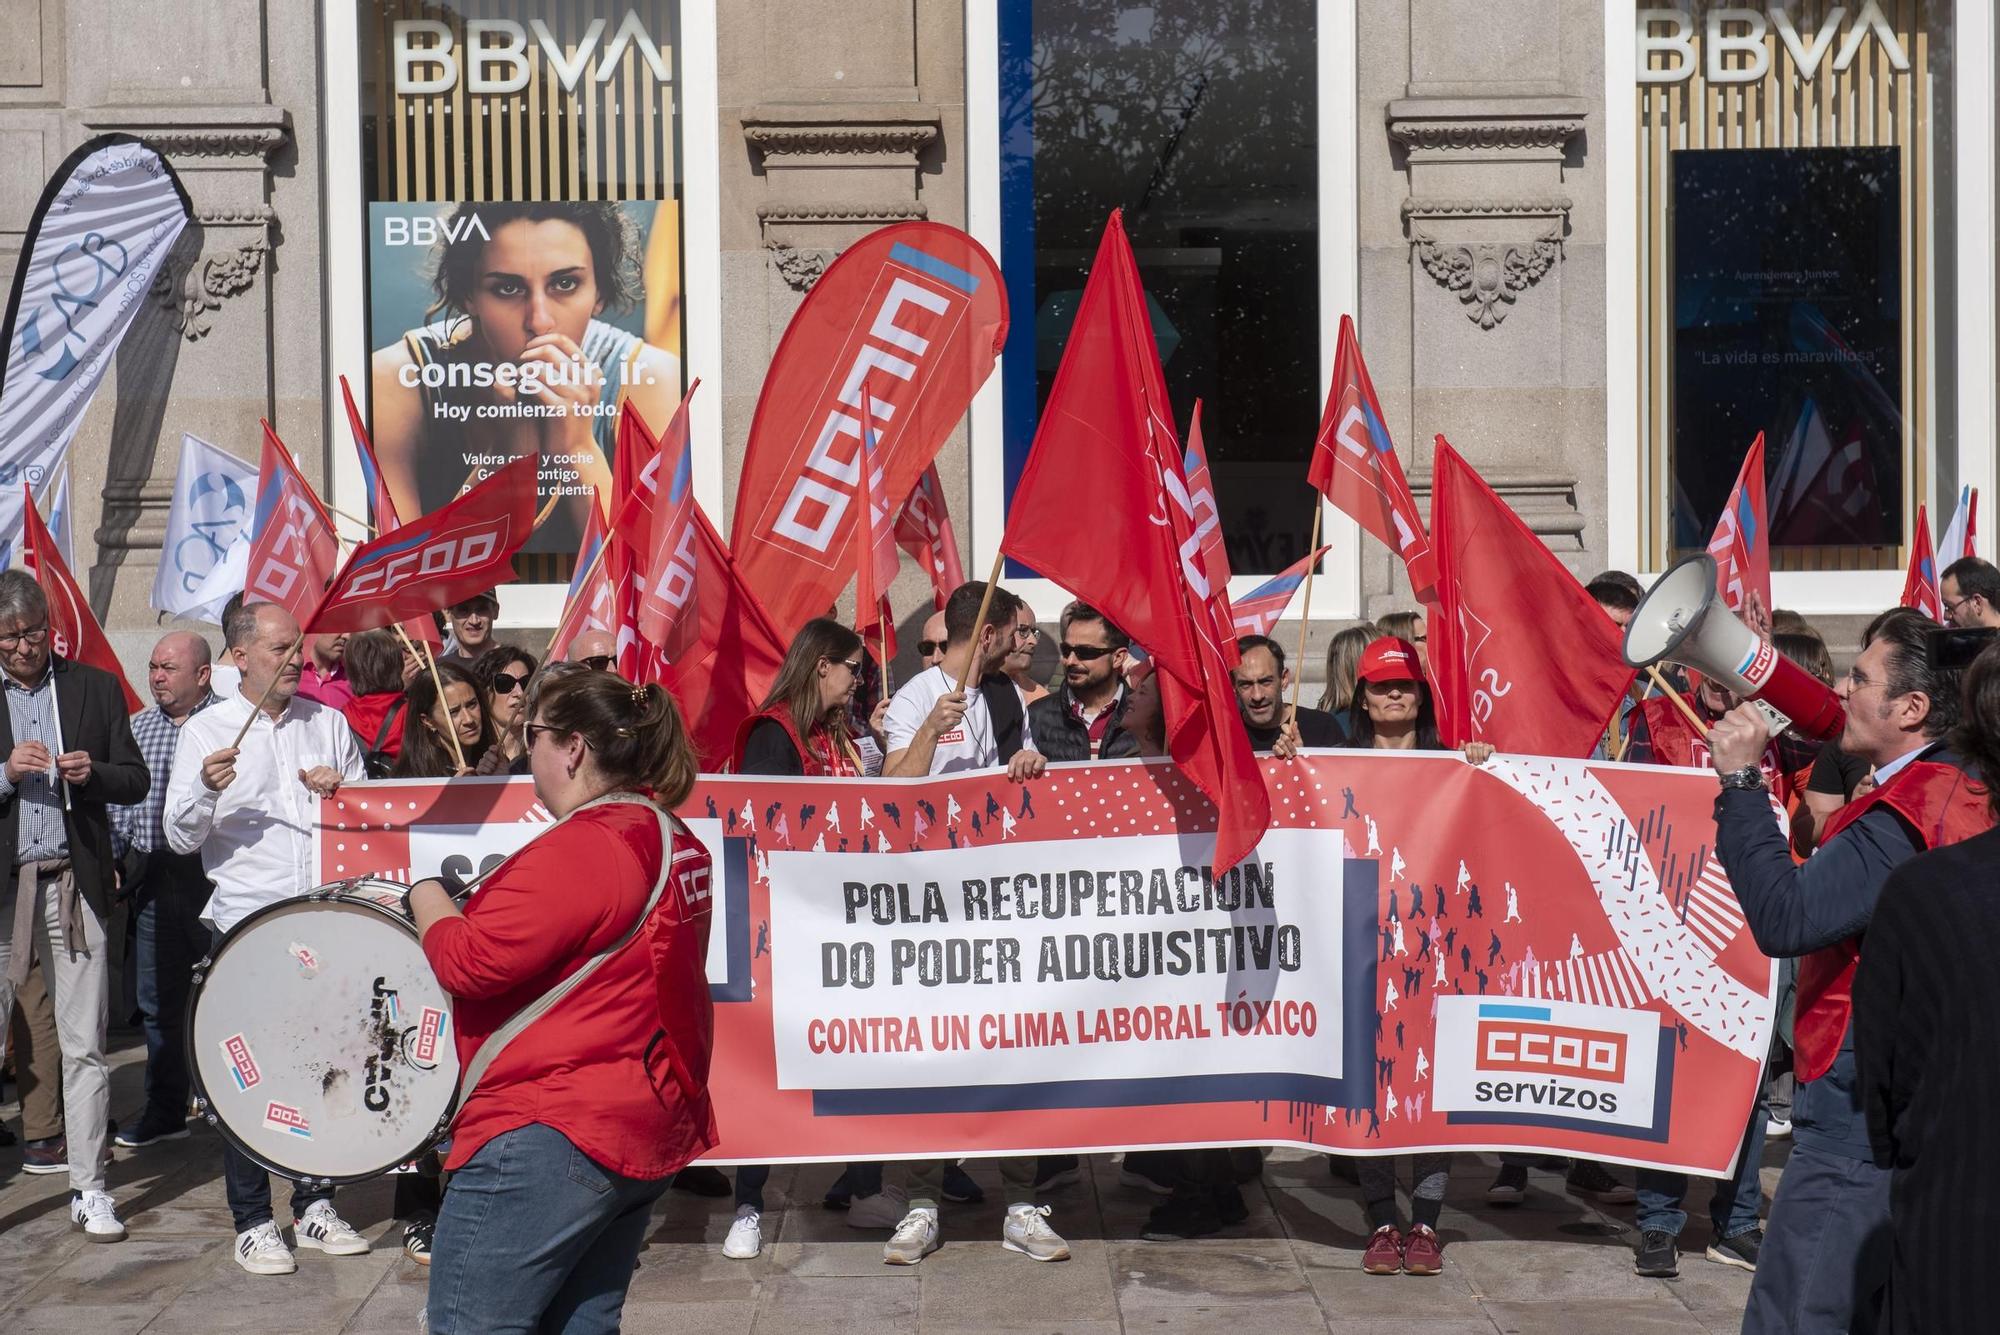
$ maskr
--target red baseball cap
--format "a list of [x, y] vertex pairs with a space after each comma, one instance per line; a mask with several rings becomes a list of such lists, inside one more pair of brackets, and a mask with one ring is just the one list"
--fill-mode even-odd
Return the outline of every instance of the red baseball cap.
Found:
[[1363, 651], [1357, 671], [1357, 681], [1389, 682], [1399, 680], [1422, 681], [1424, 677], [1416, 649], [1409, 641], [1394, 637], [1384, 637], [1372, 641]]

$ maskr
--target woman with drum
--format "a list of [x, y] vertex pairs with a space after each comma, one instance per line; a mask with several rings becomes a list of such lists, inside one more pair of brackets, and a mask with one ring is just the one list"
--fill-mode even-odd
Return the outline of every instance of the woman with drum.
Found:
[[[494, 745], [494, 733], [473, 674], [455, 662], [438, 660], [433, 671], [422, 672], [406, 687], [408, 702], [402, 748], [392, 773], [399, 778], [446, 778], [474, 774], [505, 773], [506, 758]], [[444, 691], [440, 702], [439, 682]], [[455, 732], [457, 747], [451, 743]]]
[[[849, 706], [859, 680], [863, 649], [861, 636], [835, 620], [822, 618], [808, 622], [793, 642], [761, 711], [744, 722], [738, 733], [735, 771], [747, 775], [792, 776], [858, 776], [862, 772], [858, 753], [849, 732]], [[744, 1165], [735, 1170], [735, 1216], [722, 1247], [724, 1255], [732, 1259], [752, 1259], [760, 1254], [764, 1188], [770, 1175], [769, 1165]]]
[[656, 684], [637, 688], [610, 673], [576, 673], [543, 680], [525, 730], [537, 796], [559, 822], [487, 876], [462, 912], [440, 881], [424, 881], [411, 890], [410, 905], [427, 957], [455, 1003], [456, 1039], [466, 1073], [445, 1167], [453, 1176], [436, 1226], [427, 1325], [437, 1335], [615, 1331], [654, 1203], [672, 1174], [719, 1140], [706, 1087], [712, 1023], [704, 964], [708, 931], [708, 855], [668, 810], [685, 799], [696, 777], [696, 758], [670, 695]]

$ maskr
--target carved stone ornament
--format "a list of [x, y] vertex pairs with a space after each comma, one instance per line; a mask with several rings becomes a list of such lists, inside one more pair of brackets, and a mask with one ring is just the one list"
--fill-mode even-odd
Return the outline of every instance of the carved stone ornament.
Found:
[[927, 206], [920, 200], [873, 205], [853, 204], [805, 204], [776, 203], [760, 205], [757, 210], [759, 221], [765, 225], [792, 223], [877, 225], [928, 218]]
[[836, 250], [815, 248], [797, 248], [777, 242], [769, 242], [766, 247], [771, 251], [776, 268], [789, 288], [803, 293], [810, 289], [838, 254]]
[[155, 279], [150, 292], [162, 307], [173, 315], [176, 328], [190, 342], [197, 341], [211, 331], [211, 315], [228, 299], [249, 289], [259, 271], [268, 243], [261, 236], [226, 252], [189, 259], [169, 258]]
[[1487, 331], [1503, 321], [1516, 296], [1539, 280], [1556, 262], [1561, 252], [1561, 224], [1558, 220], [1537, 238], [1523, 242], [1440, 242], [1420, 226], [1411, 226], [1413, 252], [1427, 273], [1465, 304], [1467, 317]]
[[913, 157], [939, 136], [938, 126], [930, 124], [887, 126], [853, 125], [787, 125], [751, 123], [744, 126], [744, 138], [767, 158], [793, 156], [897, 155]]

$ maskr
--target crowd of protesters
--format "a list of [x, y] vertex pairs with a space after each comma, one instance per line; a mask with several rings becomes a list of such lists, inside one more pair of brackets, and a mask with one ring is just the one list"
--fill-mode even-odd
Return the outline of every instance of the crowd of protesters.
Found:
[[[1736, 1172], [1709, 1191], [1705, 1259], [1755, 1273], [1746, 1330], [1873, 1330], [1889, 1306], [1908, 1329], [1957, 1328], [1954, 1228], [1991, 1193], [1958, 1191], [1959, 1172], [1991, 1156], [1972, 1109], [1996, 1092], [2000, 1063], [1963, 1059], [1938, 1040], [1993, 982], [1978, 953], [2000, 942], [1986, 789], [1974, 779], [2000, 761], [2000, 650], [1944, 663], [1926, 618], [1899, 608], [1875, 618], [1844, 675], [1812, 625], [1753, 603], [1745, 619], [1846, 703], [1847, 729], [1836, 744], [1769, 729], [1715, 680], [1637, 682], [1595, 753], [1625, 763], [1712, 767], [1720, 777], [1717, 847], [1759, 946], [1783, 964], [1783, 1001], [1764, 1086], [1743, 1129]], [[0, 919], [0, 1011], [11, 1017], [11, 1064], [22, 1093], [22, 1171], [70, 1176], [74, 1226], [99, 1242], [126, 1236], [103, 1176], [112, 1147], [132, 1153], [189, 1134], [184, 1022], [192, 968], [230, 926], [261, 905], [310, 889], [309, 838], [314, 800], [364, 776], [446, 779], [533, 773], [536, 693], [552, 681], [615, 666], [609, 637], [584, 635], [556, 665], [496, 638], [489, 594], [456, 606], [435, 656], [396, 628], [310, 638], [294, 661], [298, 626], [280, 607], [236, 603], [224, 613], [222, 661], [200, 634], [162, 636], [148, 662], [149, 707], [127, 720], [112, 678], [51, 653], [46, 603], [32, 578], [0, 572], [0, 658], [7, 698], [0, 837], [12, 842], [14, 874]], [[1057, 619], [1053, 677], [1037, 672], [1043, 631], [1022, 598], [977, 583], [962, 586], [922, 625], [916, 674], [888, 693], [860, 635], [825, 617], [798, 632], [768, 697], [738, 731], [735, 770], [755, 775], [915, 777], [994, 769], [1031, 783], [1052, 763], [1165, 755], [1157, 678], [1112, 611], [1072, 602]], [[1283, 759], [1314, 748], [1439, 749], [1423, 616], [1398, 612], [1332, 635], [1315, 706], [1300, 706], [1283, 645], [1263, 635], [1240, 640], [1234, 678], [1241, 724], [1255, 749]], [[1644, 1168], [1629, 1185], [1602, 1165], [1506, 1155], [1482, 1202], [1450, 1201], [1452, 1155], [1412, 1157], [1404, 1215], [1394, 1156], [1332, 1164], [1357, 1185], [1373, 1231], [1360, 1260], [1368, 1274], [1437, 1275], [1447, 1262], [1439, 1225], [1445, 1207], [1506, 1208], [1522, 1201], [1532, 1166], [1558, 1168], [1570, 1192], [1633, 1211], [1637, 1274], [1678, 1275], [1690, 1180]], [[848, 1164], [825, 1196], [855, 1227], [886, 1229], [885, 1263], [915, 1266], [942, 1243], [941, 1206], [984, 1197], [962, 1163]], [[1118, 1181], [1161, 1197], [1142, 1230], [1147, 1239], [1203, 1238], [1240, 1224], [1261, 1155], [1227, 1149], [1127, 1154]], [[369, 1249], [322, 1186], [293, 1189], [294, 1244], [275, 1227], [267, 1175], [229, 1146], [224, 1161], [239, 1264], [255, 1275], [292, 1272], [292, 1244], [348, 1256]], [[1042, 1262], [1069, 1258], [1053, 1212], [1081, 1175], [1075, 1157], [1001, 1157], [1005, 1248]], [[128, 933], [133, 1006], [147, 1046], [143, 1105], [112, 1121], [104, 1033], [117, 995], [107, 935]], [[742, 1260], [761, 1253], [768, 1167], [681, 1170], [674, 1185], [734, 1200], [723, 1255]], [[398, 1180], [395, 1207], [409, 1255], [427, 1265], [449, 1181], [433, 1154]], [[1969, 557], [1942, 572], [1947, 626], [2000, 628], [2000, 570]], [[1643, 596], [1632, 576], [1606, 571], [1586, 587], [1615, 624], [1627, 624]], [[1767, 1204], [1758, 1177], [1770, 1139], [1791, 1141], [1782, 1186]], [[1957, 938], [1966, 992], [1953, 994], [1931, 955], [1941, 937]], [[665, 694], [631, 691], [647, 719]], [[1788, 831], [1768, 819], [1773, 796], [1788, 810]]]

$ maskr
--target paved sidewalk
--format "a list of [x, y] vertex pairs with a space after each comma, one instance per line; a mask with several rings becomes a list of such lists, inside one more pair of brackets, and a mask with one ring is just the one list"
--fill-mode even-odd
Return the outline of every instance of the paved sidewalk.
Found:
[[[838, 1170], [829, 1164], [777, 1169], [769, 1186], [765, 1254], [747, 1263], [721, 1257], [729, 1203], [667, 1193], [632, 1287], [623, 1328], [638, 1335], [855, 1331], [962, 1335], [990, 1331], [1051, 1335], [1270, 1335], [1331, 1331], [1418, 1335], [1736, 1332], [1750, 1276], [1703, 1260], [1705, 1209], [1693, 1208], [1678, 1281], [1640, 1279], [1631, 1273], [1631, 1207], [1596, 1207], [1563, 1193], [1560, 1174], [1534, 1172], [1526, 1203], [1507, 1211], [1485, 1206], [1491, 1156], [1460, 1156], [1442, 1223], [1447, 1269], [1436, 1279], [1366, 1277], [1358, 1267], [1367, 1232], [1357, 1189], [1329, 1174], [1324, 1158], [1287, 1150], [1272, 1155], [1262, 1183], [1247, 1189], [1251, 1218], [1222, 1237], [1168, 1245], [1137, 1240], [1153, 1197], [1120, 1185], [1112, 1158], [1097, 1158], [1084, 1182], [1054, 1193], [1052, 1223], [1073, 1245], [1072, 1262], [1041, 1266], [1001, 1249], [998, 1174], [975, 1166], [989, 1201], [980, 1207], [945, 1207], [943, 1249], [910, 1270], [881, 1265], [882, 1233], [853, 1231], [818, 1201]], [[425, 1272], [401, 1256], [388, 1181], [342, 1190], [340, 1211], [378, 1245], [373, 1255], [342, 1259], [302, 1250], [294, 1277], [250, 1277], [234, 1266], [217, 1139], [204, 1129], [189, 1139], [118, 1157], [110, 1182], [132, 1236], [122, 1245], [91, 1245], [67, 1227], [67, 1179], [20, 1175], [18, 1149], [0, 1150], [0, 1332], [171, 1335], [228, 1331], [412, 1333], [425, 1296]], [[115, 1058], [113, 1111], [129, 1116], [137, 1107], [143, 1050], [128, 1034]], [[1784, 1141], [1767, 1156], [1766, 1191], [1774, 1187]], [[0, 1114], [18, 1131], [18, 1107], [5, 1105]]]

